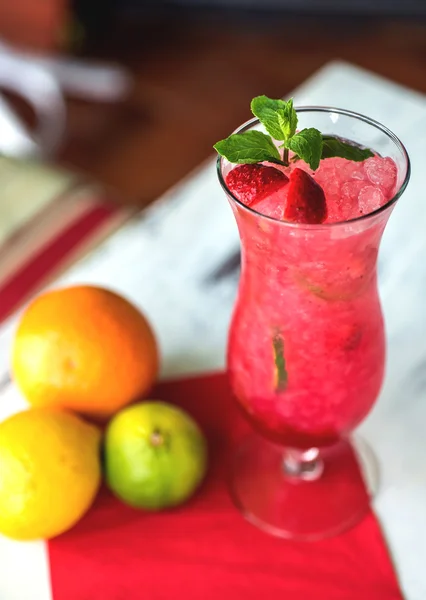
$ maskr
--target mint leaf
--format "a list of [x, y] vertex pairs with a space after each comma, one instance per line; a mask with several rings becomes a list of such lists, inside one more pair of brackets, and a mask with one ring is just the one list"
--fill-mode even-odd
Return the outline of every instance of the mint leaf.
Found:
[[284, 141], [293, 136], [296, 130], [297, 124], [297, 114], [293, 106], [293, 101], [291, 98], [288, 102], [278, 99], [271, 99], [263, 95], [257, 97], [252, 100], [251, 107], [252, 112], [260, 121], [271, 136], [275, 139], [280, 141]]
[[272, 140], [271, 137], [259, 131], [254, 130], [238, 134], [233, 134], [227, 138], [218, 142], [214, 146], [215, 150], [222, 156], [232, 163], [243, 164], [249, 164], [267, 161], [282, 164], [279, 152]]
[[265, 96], [258, 96], [251, 101], [251, 111], [260, 121], [271, 136], [277, 140], [283, 141], [285, 138], [278, 117], [278, 111], [281, 109], [283, 115], [283, 108], [284, 102], [280, 100], [276, 100], [270, 99]]
[[287, 101], [284, 116], [285, 121], [286, 119], [286, 128], [283, 130], [287, 132], [287, 137], [291, 137], [295, 135], [298, 121], [298, 117], [293, 105], [293, 100], [292, 98]]
[[370, 149], [364, 149], [342, 141], [337, 138], [330, 136], [322, 136], [323, 142], [321, 158], [340, 157], [357, 162], [361, 162], [375, 155]]
[[275, 368], [275, 389], [277, 393], [282, 392], [286, 389], [288, 381], [288, 374], [286, 368], [286, 364], [284, 354], [284, 342], [281, 334], [278, 330], [274, 335], [272, 339], [274, 356]]
[[322, 148], [323, 142], [321, 133], [316, 128], [306, 128], [296, 134], [286, 142], [286, 147], [290, 149], [308, 164], [312, 170], [316, 170], [318, 168], [322, 154]]

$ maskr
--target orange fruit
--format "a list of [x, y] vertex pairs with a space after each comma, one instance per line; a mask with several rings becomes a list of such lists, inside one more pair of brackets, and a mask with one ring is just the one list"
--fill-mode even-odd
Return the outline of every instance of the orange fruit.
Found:
[[91, 417], [107, 418], [123, 406], [147, 393], [157, 376], [159, 364], [157, 344], [152, 330], [146, 318], [132, 304], [114, 292], [98, 287], [83, 285], [49, 291], [36, 298], [24, 312], [15, 336], [12, 352], [12, 372], [17, 385], [30, 404], [36, 406], [63, 407]]

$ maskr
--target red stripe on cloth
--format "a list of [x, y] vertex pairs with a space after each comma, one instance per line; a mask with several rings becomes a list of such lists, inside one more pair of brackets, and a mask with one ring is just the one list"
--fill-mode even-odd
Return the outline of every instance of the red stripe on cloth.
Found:
[[51, 240], [37, 252], [10, 277], [0, 286], [0, 323], [4, 320], [45, 280], [59, 267], [61, 263], [96, 231], [120, 211], [117, 207], [105, 205], [99, 205], [87, 212], [70, 225], [58, 233], [56, 237]]

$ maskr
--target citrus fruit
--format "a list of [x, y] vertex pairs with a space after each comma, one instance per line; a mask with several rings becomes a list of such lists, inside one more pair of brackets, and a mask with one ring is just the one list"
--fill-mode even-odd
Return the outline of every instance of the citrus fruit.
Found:
[[207, 446], [204, 436], [196, 422], [189, 415], [179, 408], [160, 401], [150, 401], [133, 405], [124, 409], [113, 418], [107, 428], [105, 438], [105, 464], [107, 484], [114, 493], [126, 503], [136, 507], [151, 510], [157, 510], [181, 504], [193, 494], [205, 475], [207, 464]]
[[152, 385], [157, 375], [159, 363], [156, 341], [152, 330], [145, 317], [129, 302], [115, 293], [102, 288], [83, 285], [54, 290], [39, 296], [28, 306], [21, 319], [14, 341], [12, 355], [12, 369], [15, 381], [27, 400], [34, 406], [55, 406], [73, 410], [88, 416], [107, 417], [131, 401], [144, 395]]
[[84, 514], [92, 504], [100, 484], [101, 472], [99, 452], [101, 435], [97, 427], [85, 422], [75, 415], [59, 410], [41, 408], [17, 413], [0, 423], [0, 533], [18, 540], [28, 540], [54, 537], [72, 527]]

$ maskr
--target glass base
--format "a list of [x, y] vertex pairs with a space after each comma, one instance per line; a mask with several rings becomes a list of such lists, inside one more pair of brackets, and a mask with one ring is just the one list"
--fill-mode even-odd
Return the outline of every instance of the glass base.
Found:
[[316, 540], [340, 534], [360, 522], [369, 510], [371, 498], [378, 486], [378, 467], [374, 456], [366, 442], [343, 439], [334, 445], [318, 450], [312, 449], [305, 452], [293, 449], [287, 449], [273, 444], [253, 433], [238, 448], [233, 461], [230, 484], [233, 500], [248, 521], [270, 534], [284, 538], [303, 540]]

